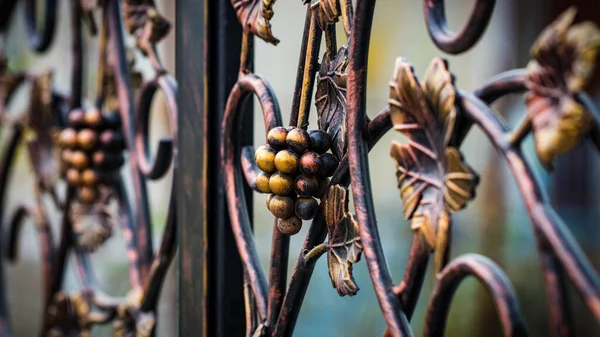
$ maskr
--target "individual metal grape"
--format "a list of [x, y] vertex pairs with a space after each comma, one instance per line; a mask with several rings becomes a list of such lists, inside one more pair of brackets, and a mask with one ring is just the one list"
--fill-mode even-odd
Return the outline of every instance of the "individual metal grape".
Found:
[[322, 175], [328, 177], [332, 176], [335, 172], [339, 164], [339, 162], [335, 156], [333, 154], [329, 153], [325, 153], [321, 155], [320, 154], [320, 159], [322, 166], [321, 176]]
[[321, 169], [322, 165], [319, 156], [316, 152], [310, 151], [301, 156], [300, 162], [300, 168], [302, 172], [307, 175], [316, 175]]
[[98, 196], [98, 191], [96, 188], [92, 187], [84, 187], [86, 186], [79, 188], [78, 193], [79, 199], [82, 203], [87, 204], [91, 204], [95, 202], [97, 200]]
[[309, 133], [312, 145], [310, 149], [318, 154], [322, 154], [327, 152], [331, 146], [330, 138], [328, 134], [323, 130], [311, 130]]
[[301, 230], [302, 226], [302, 220], [298, 217], [294, 215], [292, 215], [292, 216], [286, 219], [281, 219], [283, 218], [278, 219], [277, 224], [278, 229], [282, 234], [287, 235], [292, 235], [296, 234]]
[[109, 153], [102, 151], [98, 151], [93, 154], [92, 159], [93, 163], [100, 169], [105, 170], [113, 170], [117, 169], [124, 163], [124, 159], [121, 153], [115, 154]]
[[101, 133], [100, 138], [100, 142], [105, 149], [114, 151], [117, 150], [122, 150], [125, 146], [125, 141], [123, 135], [119, 132], [113, 130], [107, 129]]
[[269, 203], [269, 209], [274, 216], [278, 218], [287, 218], [291, 216], [294, 212], [294, 201], [289, 197], [285, 196], [281, 196], [275, 195], [277, 196], [272, 197]]
[[70, 128], [66, 128], [60, 132], [58, 139], [59, 146], [65, 148], [75, 148], [77, 145], [77, 133], [74, 129]]
[[70, 111], [68, 115], [68, 122], [67, 122], [69, 126], [76, 128], [82, 127], [84, 123], [84, 118], [85, 114], [83, 110], [79, 109], [75, 109], [71, 111]]
[[81, 181], [83, 185], [92, 187], [97, 185], [98, 181], [98, 177], [96, 173], [91, 169], [87, 169], [81, 173]]
[[77, 133], [77, 142], [79, 146], [80, 147], [86, 150], [91, 150], [95, 147], [98, 142], [98, 138], [96, 132], [90, 129], [83, 129]]
[[269, 181], [270, 175], [263, 172], [260, 172], [257, 176], [256, 181], [256, 185], [258, 190], [263, 193], [271, 193], [271, 190], [269, 186]]
[[281, 150], [276, 154], [274, 162], [275, 168], [280, 172], [286, 174], [293, 174], [297, 171], [299, 162], [299, 157], [294, 151], [290, 150]]
[[263, 172], [267, 173], [271, 173], [275, 172], [275, 167], [274, 160], [275, 162], [276, 151], [272, 148], [268, 147], [260, 148], [260, 151], [255, 152], [255, 158], [257, 165]]
[[81, 177], [80, 173], [77, 169], [73, 168], [68, 168], [65, 175], [66, 180], [69, 184], [73, 186], [77, 186], [81, 184]]
[[286, 140], [288, 133], [288, 131], [283, 127], [279, 126], [270, 130], [267, 135], [267, 141], [270, 146], [275, 149], [279, 150], [284, 149], [287, 145]]
[[309, 220], [314, 218], [317, 213], [318, 209], [318, 204], [317, 200], [311, 197], [306, 198], [300, 198], [296, 201], [295, 208], [295, 212], [298, 217], [303, 220]]
[[318, 189], [318, 179], [313, 176], [303, 175], [299, 175], [296, 179], [294, 184], [295, 192], [301, 197], [309, 197], [314, 196]]
[[86, 124], [91, 127], [98, 127], [102, 124], [103, 118], [102, 119], [102, 114], [98, 109], [94, 108], [91, 109], [85, 112], [84, 119], [85, 124]]
[[307, 132], [307, 131], [301, 128], [295, 128], [288, 132], [286, 140], [287, 142], [288, 148], [299, 154], [303, 154], [306, 151], [311, 147], [311, 142], [310, 137]]
[[72, 158], [74, 151], [66, 149], [61, 152], [61, 158], [63, 162], [69, 165], [71, 164]]
[[74, 151], [70, 157], [70, 164], [74, 167], [79, 169], [83, 169], [89, 167], [89, 160], [87, 156], [84, 152], [80, 151]]
[[277, 172], [270, 176], [269, 182], [269, 186], [272, 192], [278, 195], [283, 196], [288, 195], [293, 192], [294, 188], [294, 182], [292, 177], [288, 175], [283, 174], [279, 172]]

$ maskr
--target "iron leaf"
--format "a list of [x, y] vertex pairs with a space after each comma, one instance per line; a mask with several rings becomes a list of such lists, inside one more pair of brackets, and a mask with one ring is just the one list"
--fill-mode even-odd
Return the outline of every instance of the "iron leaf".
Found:
[[347, 102], [346, 97], [347, 83], [348, 47], [342, 46], [334, 57], [328, 53], [325, 54], [319, 72], [315, 101], [318, 117], [318, 125], [319, 129], [325, 130], [331, 138], [332, 146], [332, 152], [340, 161], [347, 150], [346, 122]]
[[327, 251], [329, 274], [333, 287], [337, 290], [339, 295], [343, 296], [347, 295], [352, 296], [356, 294], [359, 289], [353, 277], [352, 270], [353, 264], [359, 262], [362, 251], [362, 247], [359, 234], [359, 228], [353, 214], [348, 213], [348, 200], [347, 195], [348, 191], [343, 187], [339, 185], [334, 185], [329, 189], [325, 205], [326, 219], [328, 230], [328, 253]]

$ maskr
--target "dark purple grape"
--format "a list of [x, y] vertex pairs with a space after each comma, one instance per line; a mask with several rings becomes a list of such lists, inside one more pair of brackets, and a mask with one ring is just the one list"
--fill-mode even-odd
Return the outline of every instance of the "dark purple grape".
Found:
[[295, 188], [295, 192], [301, 197], [309, 197], [314, 196], [318, 189], [318, 180], [313, 176], [301, 175], [296, 178], [294, 186]]
[[320, 154], [321, 165], [322, 163], [322, 168], [321, 175], [328, 177], [332, 176], [337, 168], [339, 164], [339, 162], [335, 156], [333, 154], [329, 153], [325, 153], [321, 155]]
[[322, 154], [328, 151], [331, 146], [330, 137], [325, 131], [321, 130], [311, 130], [309, 134], [311, 141], [312, 147], [311, 145], [311, 150], [319, 154]]
[[295, 212], [298, 217], [303, 220], [310, 220], [314, 218], [317, 213], [318, 209], [318, 203], [316, 199], [310, 197], [308, 198], [300, 198], [296, 201], [295, 206]]

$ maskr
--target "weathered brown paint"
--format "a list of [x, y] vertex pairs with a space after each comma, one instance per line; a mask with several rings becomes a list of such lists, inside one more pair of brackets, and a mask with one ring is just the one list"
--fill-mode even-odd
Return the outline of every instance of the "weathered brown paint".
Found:
[[[321, 0], [308, 5], [289, 124], [306, 130], [319, 62], [321, 38], [325, 32], [327, 52], [333, 57], [337, 51], [334, 22], [340, 18], [349, 41], [348, 66], [328, 70], [327, 76], [339, 71], [338, 95], [346, 95], [332, 111], [318, 111], [325, 119], [334, 116], [336, 124], [332, 135], [339, 164], [324, 193], [288, 282], [287, 277], [290, 238], [274, 222], [268, 278], [260, 263], [253, 238], [250, 206], [259, 170], [253, 157], [251, 108], [246, 98], [257, 96], [267, 131], [283, 124], [275, 92], [264, 79], [252, 72], [254, 36], [277, 45], [270, 26], [275, 0], [177, 1], [177, 72], [180, 88], [162, 65], [154, 46], [171, 27], [155, 10], [152, 0], [105, 0], [99, 50], [108, 52], [106, 62], [99, 62], [99, 78], [111, 74], [134, 185], [132, 205], [122, 177], [106, 176], [119, 206], [119, 220], [126, 243], [131, 289], [126, 298], [112, 298], [103, 293], [94, 280], [88, 254], [75, 246], [69, 206], [77, 199], [71, 186], [63, 202], [44, 175], [40, 153], [53, 145], [51, 139], [26, 147], [34, 161], [37, 185], [34, 203], [21, 205], [11, 219], [9, 229], [9, 260], [16, 261], [18, 232], [26, 215], [35, 220], [41, 245], [45, 308], [42, 335], [55, 328], [70, 334], [88, 334], [91, 325], [114, 321], [117, 333], [154, 334], [158, 298], [167, 270], [180, 244], [180, 336], [291, 336], [317, 259], [326, 253], [341, 260], [329, 265], [332, 281], [341, 295], [353, 295], [359, 288], [354, 284], [335, 283], [332, 265], [350, 268], [363, 250], [373, 286], [387, 324], [384, 336], [412, 336], [409, 323], [420, 295], [431, 249], [440, 249], [443, 245], [423, 249], [419, 236], [415, 234], [403, 280], [398, 285], [392, 280], [380, 242], [369, 174], [368, 152], [393, 125], [394, 110], [388, 106], [370, 120], [366, 113], [366, 85], [368, 52], [375, 0], [342, 0]], [[566, 285], [569, 280], [596, 318], [600, 322], [600, 279], [549, 203], [521, 151], [522, 141], [530, 133], [539, 136], [535, 113], [512, 130], [488, 106], [509, 93], [537, 94], [529, 103], [567, 97], [583, 107], [590, 122], [583, 135], [600, 145], [600, 116], [588, 96], [564, 84], [566, 76], [543, 57], [533, 56], [543, 69], [518, 69], [500, 74], [471, 94], [454, 87], [454, 81], [445, 81], [456, 90], [456, 121], [448, 142], [458, 149], [472, 126], [480, 129], [506, 160], [517, 183], [532, 222], [545, 283], [552, 336], [573, 335]], [[468, 254], [440, 264], [425, 320], [425, 336], [442, 336], [454, 292], [465, 277], [474, 276], [487, 288], [495, 303], [505, 336], [522, 336], [526, 333], [513, 289], [501, 270], [485, 257]], [[32, 128], [45, 138], [51, 128], [63, 128], [68, 111], [62, 109], [68, 101], [69, 111], [84, 105], [84, 69], [83, 20], [91, 15], [77, 0], [71, 0], [72, 72], [70, 96], [63, 96], [50, 89], [53, 117], [29, 123], [6, 116], [3, 110], [18, 85], [36, 82], [34, 74], [1, 74], [12, 87], [0, 89], [0, 115], [13, 132], [0, 166], [0, 202], [4, 199], [15, 150], [25, 128]], [[447, 27], [443, 0], [423, 0], [427, 29], [435, 45], [446, 53], [459, 54], [468, 50], [481, 38], [494, 10], [495, 0], [477, 0], [465, 26], [456, 34]], [[158, 251], [153, 252], [146, 182], [163, 177], [173, 165], [173, 178], [167, 220]], [[42, 28], [36, 27], [37, 2], [28, 0], [24, 9], [32, 49], [43, 53], [53, 41], [57, 0], [46, 0]], [[151, 102], [158, 89], [166, 94], [172, 136], [160, 142], [154, 159], [148, 152], [148, 127]], [[136, 37], [137, 47], [148, 58], [156, 76], [142, 85], [138, 100], [134, 99], [135, 77], [128, 65], [123, 33], [125, 28]], [[55, 243], [39, 196], [47, 192], [62, 211], [61, 234]], [[84, 290], [69, 296], [61, 292], [67, 257], [73, 253]], [[10, 336], [3, 292], [0, 297], [0, 334]], [[349, 184], [354, 197], [356, 218], [343, 205]], [[555, 39], [542, 40], [536, 48], [552, 53], [560, 35]], [[556, 88], [542, 79], [546, 72], [560, 78]], [[39, 97], [33, 97], [31, 110], [48, 109]], [[5, 31], [11, 14], [1, 13], [0, 30]], [[108, 97], [104, 87], [97, 92], [100, 107]], [[350, 245], [356, 249], [350, 259], [345, 251], [333, 251]], [[12, 12], [15, 1], [7, 1], [1, 8]], [[335, 98], [324, 89], [317, 100]], [[551, 103], [546, 113], [562, 113]], [[343, 217], [353, 228], [338, 227]], [[344, 233], [354, 233], [357, 225], [361, 234], [350, 238]], [[88, 306], [94, 306], [101, 314], [92, 316]], [[75, 311], [56, 312], [69, 304]], [[399, 123], [398, 130], [416, 126]], [[570, 58], [550, 54], [561, 62]], [[587, 28], [592, 39], [597, 31]], [[584, 81], [590, 74], [579, 74]]]

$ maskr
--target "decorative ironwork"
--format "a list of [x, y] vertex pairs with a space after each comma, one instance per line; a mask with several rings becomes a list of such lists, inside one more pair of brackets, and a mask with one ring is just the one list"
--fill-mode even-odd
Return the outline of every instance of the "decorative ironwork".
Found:
[[[358, 289], [351, 272], [363, 252], [379, 303], [387, 324], [386, 336], [411, 336], [410, 321], [419, 296], [430, 252], [435, 251], [436, 279], [425, 322], [425, 336], [442, 336], [453, 293], [465, 277], [474, 276], [492, 295], [506, 336], [524, 336], [526, 332], [512, 286], [500, 268], [483, 256], [467, 254], [448, 261], [452, 213], [462, 209], [474, 197], [479, 178], [466, 162], [459, 149], [468, 131], [474, 126], [480, 128], [508, 163], [525, 201], [537, 240], [550, 311], [550, 331], [569, 336], [571, 329], [563, 285], [568, 279], [583, 298], [596, 319], [600, 321], [600, 280], [560, 219], [548, 203], [521, 152], [522, 139], [532, 132], [540, 162], [549, 169], [554, 157], [569, 150], [589, 136], [598, 146], [599, 118], [595, 108], [583, 90], [596, 64], [600, 33], [592, 23], [573, 24], [576, 11], [572, 8], [543, 32], [531, 51], [532, 59], [527, 68], [501, 73], [473, 93], [465, 92], [455, 85], [446, 61], [434, 58], [421, 84], [416, 78], [408, 61], [398, 58], [390, 85], [389, 106], [371, 119], [367, 115], [365, 96], [368, 50], [375, 0], [356, 0], [325, 0], [303, 1], [308, 6], [289, 129], [283, 127], [275, 93], [266, 80], [253, 73], [249, 64], [254, 36], [274, 44], [269, 21], [273, 14], [273, 1], [232, 1], [244, 30], [239, 78], [229, 96], [222, 125], [223, 141], [221, 149], [229, 215], [245, 273], [247, 336], [291, 336], [317, 259], [327, 251], [329, 271], [333, 286], [341, 296], [357, 294]], [[285, 172], [288, 167], [282, 164], [278, 167], [277, 158], [285, 151], [290, 174], [297, 172], [298, 157], [314, 145], [308, 134], [308, 115], [315, 80], [318, 128], [328, 135], [333, 155], [339, 161], [325, 189], [313, 180], [303, 181], [299, 186], [322, 200], [310, 226], [288, 284], [286, 259], [289, 252], [289, 235], [297, 233], [301, 224], [294, 214], [293, 197], [267, 197], [267, 204], [273, 214], [280, 218], [293, 217], [294, 230], [282, 230], [281, 221], [274, 223], [269, 278], [264, 273], [253, 241], [251, 220], [246, 209], [242, 173], [252, 189], [267, 193], [274, 191], [273, 171]], [[379, 237], [369, 175], [368, 152], [386, 132], [392, 128], [408, 136], [408, 143], [392, 142], [391, 156], [396, 161], [398, 184], [406, 218], [410, 220], [414, 235], [409, 261], [402, 283], [394, 284], [387, 268]], [[437, 47], [447, 53], [458, 54], [470, 49], [483, 34], [494, 10], [495, 0], [478, 0], [464, 28], [456, 34], [447, 27], [443, 1], [423, 0], [428, 32]], [[257, 97], [263, 114], [269, 147], [260, 147], [255, 153], [252, 147], [240, 148], [237, 138], [242, 99], [253, 94]], [[522, 123], [512, 131], [488, 105], [511, 92], [526, 94], [527, 110]], [[341, 20], [350, 45], [337, 48], [335, 36], [336, 23]], [[353, 196], [356, 215], [348, 212], [348, 185]], [[303, 136], [295, 149], [287, 137], [293, 132]], [[326, 50], [319, 68], [319, 49], [323, 34], [326, 40]], [[288, 178], [284, 194], [292, 193], [292, 178]]]
[[433, 60], [423, 82], [420, 87], [413, 73], [412, 67], [400, 58], [397, 63], [391, 86], [389, 103], [392, 122], [395, 130], [405, 133], [411, 139], [407, 145], [393, 141], [391, 154], [398, 164], [398, 182], [404, 206], [404, 216], [411, 220], [411, 228], [419, 233], [422, 243], [423, 249], [436, 251], [436, 263], [438, 272], [445, 265], [449, 246], [451, 219], [449, 211], [457, 211], [465, 207], [467, 201], [473, 198], [478, 179], [472, 169], [464, 162], [458, 149], [450, 143], [456, 120], [455, 92], [451, 74], [447, 71], [445, 62], [440, 59]]
[[524, 124], [530, 123], [533, 128], [536, 149], [539, 159], [547, 168], [551, 168], [553, 158], [558, 155], [575, 147], [592, 129], [593, 118], [587, 110], [573, 97], [584, 88], [592, 75], [600, 45], [600, 32], [596, 26], [588, 22], [572, 25], [577, 11], [572, 7], [542, 33], [531, 49], [532, 59], [527, 67], [528, 73], [528, 79], [526, 83], [529, 91], [526, 97], [527, 113]]
[[[8, 259], [17, 261], [19, 231], [25, 217], [31, 217], [35, 222], [41, 248], [44, 290], [44, 309], [41, 336], [89, 336], [93, 325], [113, 322], [115, 336], [152, 336], [156, 326], [156, 308], [163, 281], [176, 249], [175, 185], [172, 186], [166, 223], [158, 250], [152, 250], [152, 228], [146, 184], [150, 180], [160, 179], [168, 172], [177, 150], [177, 127], [176, 83], [164, 68], [154, 46], [169, 33], [170, 25], [157, 11], [152, 0], [107, 0], [103, 1], [71, 0], [72, 68], [70, 94], [65, 96], [54, 89], [51, 72], [36, 74], [14, 71], [7, 67], [7, 60], [3, 55], [0, 70], [0, 116], [2, 127], [10, 136], [1, 161], [0, 190], [0, 215], [4, 214], [6, 188], [14, 162], [16, 148], [24, 142], [33, 167], [36, 192], [32, 201], [23, 203], [9, 220]], [[120, 226], [126, 244], [131, 288], [125, 298], [112, 297], [104, 293], [93, 277], [89, 255], [109, 238], [114, 228]], [[50, 46], [54, 35], [57, 1], [49, 0], [45, 2], [43, 27], [37, 27], [37, 5], [35, 1], [26, 1], [25, 13], [32, 48], [41, 54]], [[159, 89], [165, 94], [171, 126], [171, 136], [160, 141], [155, 159], [149, 157], [148, 133], [150, 108], [154, 95]], [[82, 35], [87, 28], [100, 48], [95, 97], [84, 97], [85, 87], [83, 82], [85, 49]], [[30, 102], [27, 113], [18, 119], [5, 112], [18, 86], [31, 85]], [[125, 43], [125, 28], [136, 39], [136, 46], [154, 70], [153, 78], [144, 80], [134, 69], [134, 50]], [[68, 256], [74, 256], [83, 288], [74, 294], [63, 294], [62, 285]], [[41, 199], [43, 195], [50, 195], [61, 212], [60, 237], [55, 240]], [[0, 336], [11, 336], [3, 290], [0, 299]], [[5, 34], [16, 0], [4, 1], [0, 33]], [[126, 158], [131, 168], [127, 178], [119, 171]], [[132, 180], [134, 188], [131, 192], [125, 186], [125, 180]], [[114, 200], [118, 206], [116, 213], [110, 205]], [[101, 21], [96, 23], [96, 12], [100, 13]], [[60, 188], [66, 189], [66, 193], [59, 193]], [[174, 166], [173, 178], [178, 174]]]
[[[368, 51], [375, 0], [305, 0], [307, 15], [289, 127], [284, 127], [275, 93], [266, 80], [251, 71], [254, 36], [276, 46], [271, 23], [276, 0], [230, 0], [243, 30], [239, 76], [227, 99], [222, 126], [221, 156], [228, 211], [244, 272], [247, 336], [291, 336], [316, 262], [326, 252], [332, 286], [340, 296], [353, 296], [360, 290], [351, 270], [363, 254], [386, 324], [385, 336], [412, 336], [410, 323], [432, 251], [437, 275], [425, 318], [425, 336], [442, 336], [452, 296], [464, 278], [472, 275], [491, 293], [506, 336], [527, 335], [514, 290], [503, 271], [489, 259], [472, 253], [450, 259], [452, 213], [461, 210], [475, 195], [479, 178], [459, 150], [469, 129], [478, 126], [509, 164], [527, 208], [536, 237], [550, 311], [550, 331], [569, 336], [571, 329], [565, 291], [567, 278], [596, 318], [600, 322], [600, 279], [546, 199], [521, 151], [523, 138], [532, 133], [539, 162], [551, 171], [553, 159], [589, 138], [600, 148], [600, 116], [584, 90], [595, 67], [600, 41], [600, 30], [591, 23], [575, 23], [576, 9], [569, 9], [542, 33], [532, 48], [528, 67], [499, 74], [473, 93], [459, 89], [444, 59], [434, 58], [422, 82], [418, 81], [409, 62], [399, 57], [392, 75], [388, 107], [369, 119], [365, 100]], [[151, 336], [155, 332], [158, 295], [176, 249], [175, 187], [172, 183], [166, 226], [157, 252], [153, 252], [146, 182], [165, 177], [177, 152], [177, 85], [162, 64], [155, 47], [171, 30], [168, 21], [157, 11], [152, 0], [71, 0], [72, 70], [70, 94], [64, 95], [54, 89], [52, 72], [36, 74], [11, 70], [0, 48], [0, 123], [10, 133], [0, 163], [0, 216], [4, 222], [6, 190], [17, 147], [23, 142], [32, 164], [35, 184], [34, 200], [20, 204], [8, 220], [8, 260], [17, 261], [19, 231], [26, 216], [34, 220], [41, 248], [44, 298], [43, 336], [89, 336], [93, 325], [113, 323], [115, 336]], [[407, 135], [408, 143], [392, 142], [390, 166], [395, 162], [401, 201], [414, 234], [409, 261], [402, 282], [394, 283], [388, 270], [379, 237], [369, 174], [368, 152], [390, 128]], [[456, 34], [447, 27], [443, 0], [423, 0], [426, 23], [432, 41], [444, 52], [457, 55], [470, 49], [483, 34], [493, 12], [495, 0], [477, 0], [464, 28]], [[92, 275], [89, 257], [109, 236], [119, 226], [126, 243], [131, 288], [123, 299], [104, 294]], [[265, 275], [255, 247], [243, 183], [266, 195], [266, 206], [275, 216], [269, 274]], [[25, 16], [32, 49], [42, 54], [53, 42], [57, 0], [45, 0], [43, 13], [34, 1], [26, 1]], [[257, 148], [239, 146], [243, 99], [254, 94], [260, 103], [267, 132], [265, 145]], [[158, 90], [165, 92], [172, 134], [159, 142], [155, 158], [150, 158], [148, 130], [151, 101]], [[514, 93], [525, 94], [527, 109], [521, 123], [513, 130], [488, 106], [502, 96]], [[94, 35], [100, 51], [95, 98], [85, 99], [83, 29]], [[287, 268], [290, 236], [299, 233], [303, 220], [312, 221], [288, 283]], [[62, 287], [67, 257], [73, 255], [84, 289], [66, 295]], [[30, 86], [29, 111], [17, 118], [4, 111], [20, 86]], [[61, 212], [60, 236], [56, 242], [41, 198], [48, 194]], [[5, 35], [16, 0], [0, 3], [0, 33]], [[134, 47], [155, 72], [149, 81], [135, 71]], [[0, 287], [0, 336], [11, 336], [4, 294]], [[129, 177], [133, 184], [133, 206], [120, 169], [126, 157], [130, 167]], [[309, 130], [309, 113], [316, 84], [317, 130]], [[349, 45], [337, 46], [336, 27], [342, 25]], [[132, 49], [125, 42], [125, 31], [137, 41]], [[349, 210], [350, 192], [353, 196], [355, 213]], [[326, 49], [321, 58], [320, 45], [324, 35]], [[110, 202], [119, 204], [114, 215]], [[38, 13], [44, 16], [40, 27]]]

